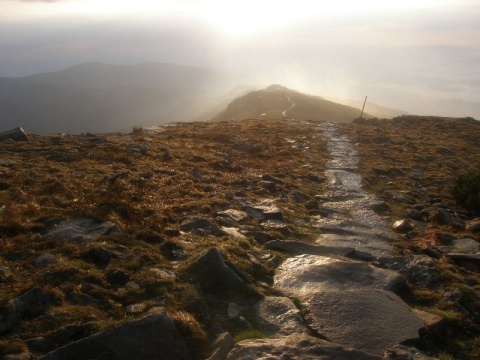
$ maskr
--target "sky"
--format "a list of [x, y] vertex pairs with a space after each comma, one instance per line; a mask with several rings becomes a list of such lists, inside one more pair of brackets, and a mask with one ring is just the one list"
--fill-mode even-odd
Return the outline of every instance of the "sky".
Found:
[[[367, 95], [377, 104], [417, 113], [429, 110], [426, 104], [454, 100], [480, 104], [480, 8], [480, 0], [334, 0], [275, 0], [134, 0], [0, 0], [0, 76], [13, 77], [58, 70], [85, 62], [96, 61], [115, 64], [135, 64], [149, 62], [163, 62], [223, 69], [240, 74], [245, 84], [276, 84], [322, 96], [362, 99]], [[450, 109], [460, 116], [480, 115], [463, 113], [461, 109]]]

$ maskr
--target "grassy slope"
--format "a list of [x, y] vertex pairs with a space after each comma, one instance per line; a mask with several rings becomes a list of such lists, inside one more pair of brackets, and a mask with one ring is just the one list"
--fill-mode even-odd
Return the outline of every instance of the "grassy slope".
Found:
[[[317, 97], [301, 93], [278, 86], [272, 85], [266, 89], [252, 92], [238, 98], [229, 104], [227, 109], [215, 116], [212, 121], [223, 121], [249, 119], [272, 119], [285, 117], [302, 120], [324, 121], [347, 122], [351, 122], [360, 115], [360, 110], [355, 108], [339, 104]], [[283, 112], [290, 107], [284, 117]], [[371, 117], [367, 113], [363, 117]], [[290, 108], [293, 102], [295, 106]]]
[[[285, 255], [268, 252], [254, 238], [240, 239], [232, 237], [215, 238], [184, 234], [177, 236], [166, 235], [168, 229], [176, 229], [185, 216], [197, 216], [214, 219], [216, 211], [226, 208], [241, 208], [229, 200], [233, 196], [240, 196], [254, 202], [264, 198], [277, 198], [292, 233], [288, 235], [273, 231], [267, 233], [274, 238], [296, 238], [308, 241], [315, 239], [315, 231], [309, 225], [308, 209], [292, 200], [292, 191], [300, 191], [311, 196], [322, 193], [324, 184], [310, 181], [308, 172], [323, 174], [327, 153], [320, 137], [309, 124], [277, 120], [250, 120], [240, 122], [190, 123], [167, 127], [159, 134], [114, 134], [102, 136], [32, 136], [28, 143], [0, 142], [0, 160], [7, 160], [0, 168], [0, 223], [1, 255], [27, 249], [33, 252], [24, 260], [12, 262], [0, 258], [1, 264], [15, 270], [13, 278], [0, 284], [0, 300], [5, 301], [33, 286], [39, 286], [50, 293], [55, 302], [45, 316], [32, 316], [10, 332], [1, 335], [0, 350], [21, 348], [12, 339], [26, 339], [47, 334], [68, 324], [82, 323], [96, 316], [99, 329], [132, 318], [124, 312], [127, 305], [143, 302], [149, 307], [160, 306], [178, 322], [201, 358], [206, 339], [198, 330], [199, 322], [211, 336], [211, 325], [216, 322], [235, 334], [240, 326], [226, 317], [226, 309], [229, 301], [251, 304], [259, 297], [272, 291], [260, 282], [271, 283], [274, 264], [260, 261], [261, 266], [252, 266], [251, 257], [276, 256], [279, 261]], [[422, 184], [428, 192], [416, 194], [419, 203], [438, 197], [450, 208], [458, 209], [449, 194], [449, 184], [458, 172], [478, 168], [480, 161], [480, 127], [448, 119], [404, 118], [399, 121], [340, 125], [356, 145], [361, 157], [360, 169], [367, 189], [383, 196], [393, 211], [385, 217], [388, 222], [404, 217], [410, 206], [395, 203], [386, 195], [388, 190], [411, 190], [416, 181], [411, 177], [414, 166], [424, 170]], [[459, 267], [441, 258], [437, 265], [445, 283], [438, 290], [414, 289], [408, 300], [413, 305], [447, 316], [450, 322], [440, 333], [430, 332], [421, 346], [448, 359], [458, 358], [459, 353], [474, 359], [480, 352], [476, 319], [458, 311], [451, 302], [442, 298], [443, 291], [453, 287], [460, 289], [459, 303], [467, 301], [474, 313], [480, 302], [472, 281], [480, 282], [478, 268]], [[217, 246], [225, 257], [258, 281], [255, 287], [243, 294], [220, 291], [214, 294], [200, 294], [183, 269], [209, 246]], [[66, 218], [88, 216], [117, 223], [123, 233], [105, 236], [97, 243], [88, 245], [66, 244], [60, 240], [37, 241], [34, 234], [45, 231], [43, 220], [52, 217]], [[429, 246], [439, 246], [438, 233], [479, 237], [460, 230], [431, 222], [426, 232], [417, 231], [414, 240], [399, 239], [396, 250], [400, 254], [420, 254]], [[113, 259], [107, 267], [98, 267], [83, 258], [89, 248], [99, 245], [122, 252], [122, 259]], [[106, 274], [113, 269], [123, 269], [141, 288], [125, 291], [116, 289], [109, 284]], [[189, 258], [181, 261], [172, 259], [166, 247], [141, 240], [143, 234], [153, 232], [163, 235], [169, 245], [182, 247]], [[65, 301], [66, 294], [85, 291], [84, 281], [98, 286], [88, 293], [101, 301], [99, 307]], [[401, 168], [405, 175], [383, 180], [372, 172], [373, 168]], [[54, 254], [56, 262], [41, 270], [33, 266], [36, 257], [45, 251]], [[150, 270], [152, 266], [177, 273], [177, 280], [157, 278]], [[262, 186], [262, 175], [274, 175], [281, 181], [273, 191]], [[251, 219], [246, 225], [252, 230], [260, 230], [259, 224]], [[255, 324], [254, 314], [246, 313], [245, 318]], [[197, 336], [188, 336], [189, 331], [196, 332]]]

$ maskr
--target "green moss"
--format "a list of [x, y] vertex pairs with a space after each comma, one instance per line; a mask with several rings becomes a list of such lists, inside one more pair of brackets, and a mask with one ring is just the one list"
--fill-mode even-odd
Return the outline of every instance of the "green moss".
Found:
[[248, 329], [250, 330], [246, 330], [239, 333], [234, 336], [234, 342], [236, 343], [244, 340], [251, 339], [257, 339], [264, 338], [266, 337], [265, 333], [261, 330], [257, 329]]

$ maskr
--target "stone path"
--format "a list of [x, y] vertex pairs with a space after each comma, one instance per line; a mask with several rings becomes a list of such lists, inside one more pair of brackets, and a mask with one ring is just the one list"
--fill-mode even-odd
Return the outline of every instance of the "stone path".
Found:
[[[327, 145], [331, 156], [326, 173], [329, 182], [328, 193], [318, 197], [327, 216], [314, 216], [312, 220], [319, 231], [318, 245], [299, 245], [298, 249], [313, 250], [306, 253], [293, 250], [293, 254], [300, 254], [286, 260], [276, 271], [274, 287], [286, 297], [268, 297], [257, 305], [257, 317], [269, 338], [239, 342], [230, 352], [226, 359], [269, 359], [282, 353], [297, 359], [430, 359], [417, 350], [399, 345], [416, 341], [424, 324], [397, 295], [405, 286], [404, 277], [395, 271], [377, 268], [368, 262], [353, 260], [340, 256], [349, 252], [334, 249], [353, 249], [356, 259], [371, 260], [390, 255], [392, 248], [390, 244], [397, 237], [373, 210], [382, 206], [382, 202], [364, 191], [361, 186], [362, 178], [357, 173], [358, 155], [348, 138], [342, 135], [333, 123], [321, 123], [319, 130], [327, 140]], [[296, 244], [292, 242], [286, 245], [294, 248]]]

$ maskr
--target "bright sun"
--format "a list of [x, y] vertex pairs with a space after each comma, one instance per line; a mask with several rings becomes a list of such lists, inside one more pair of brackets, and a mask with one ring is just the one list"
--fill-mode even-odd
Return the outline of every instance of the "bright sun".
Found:
[[109, 18], [123, 16], [125, 19], [144, 16], [153, 17], [185, 16], [189, 18], [206, 21], [210, 25], [226, 36], [234, 38], [242, 38], [251, 36], [284, 27], [293, 23], [309, 19], [329, 19], [345, 15], [361, 15], [368, 12], [374, 12], [393, 11], [404, 8], [413, 8], [445, 5], [456, 0], [384, 0], [380, 2], [373, 0], [297, 0], [293, 1], [279, 0], [163, 0], [67, 0], [45, 4], [26, 2], [20, 5], [29, 9], [30, 15], [35, 16], [69, 15], [90, 16]]

